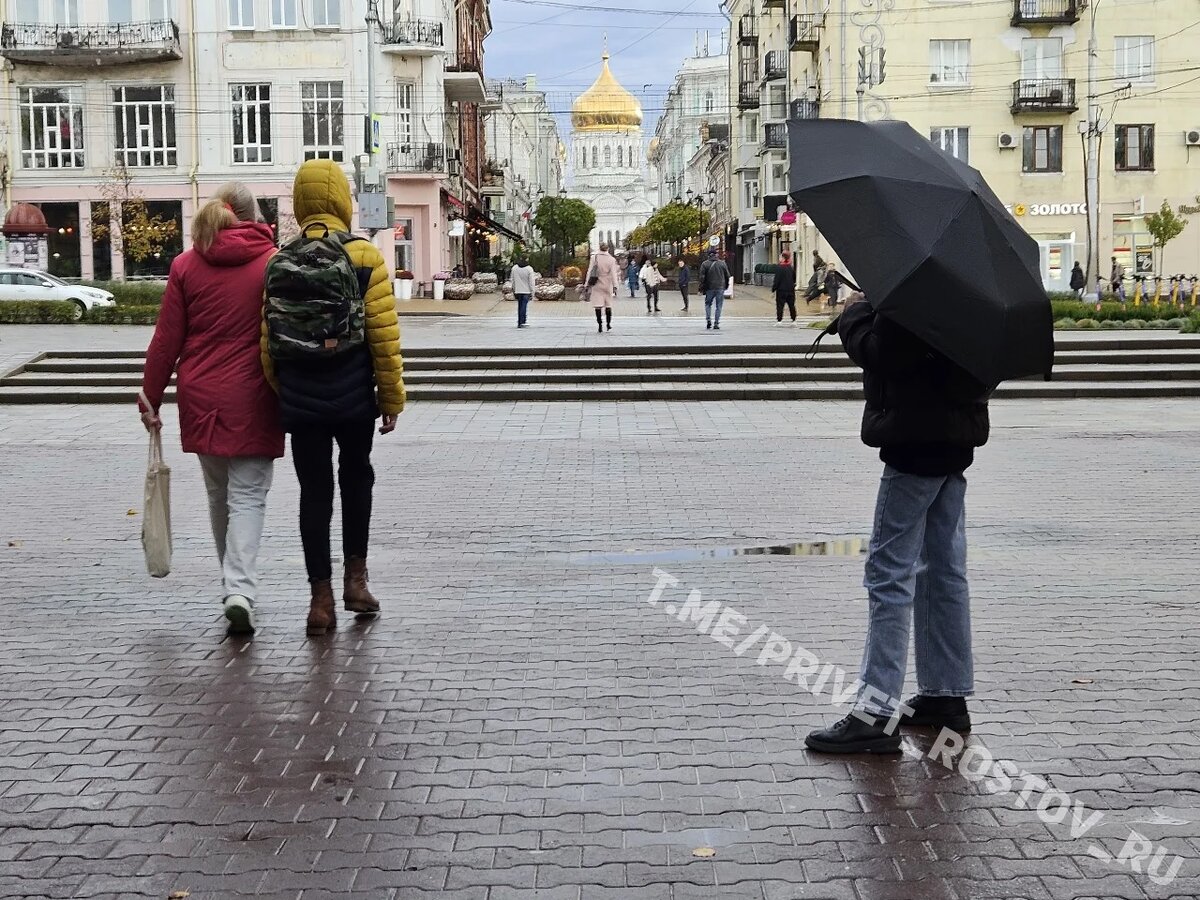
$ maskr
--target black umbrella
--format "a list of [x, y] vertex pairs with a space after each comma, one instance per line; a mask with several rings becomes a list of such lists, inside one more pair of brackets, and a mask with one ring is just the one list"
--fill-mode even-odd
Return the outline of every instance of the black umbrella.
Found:
[[1032, 375], [1049, 375], [1053, 361], [1052, 307], [1041, 281], [1038, 246], [1008, 212], [977, 171], [941, 151], [902, 121], [866, 123], [832, 119], [790, 122], [791, 188], [796, 205], [811, 218], [862, 288], [874, 308], [925, 341], [986, 384]]

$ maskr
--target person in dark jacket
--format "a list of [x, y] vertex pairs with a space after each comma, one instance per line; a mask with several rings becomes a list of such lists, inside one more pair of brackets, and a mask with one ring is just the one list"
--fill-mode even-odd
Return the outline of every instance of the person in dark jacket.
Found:
[[824, 293], [828, 296], [828, 301], [831, 308], [836, 307], [838, 299], [840, 288], [843, 282], [841, 277], [835, 265], [830, 264], [825, 267], [824, 285]]
[[[851, 302], [835, 325], [848, 355], [864, 372], [865, 406], [861, 438], [866, 445], [879, 448], [884, 467], [864, 580], [869, 596], [869, 621], [858, 696], [853, 712], [830, 728], [807, 735], [808, 748], [827, 753], [900, 752], [900, 738], [895, 725], [946, 727], [963, 733], [971, 729], [966, 700], [974, 688], [965, 538], [965, 472], [989, 437], [988, 387], [864, 302]], [[914, 618], [918, 695], [900, 703]]]
[[1080, 263], [1076, 261], [1073, 267], [1070, 278], [1069, 285], [1071, 289], [1077, 296], [1082, 298], [1086, 284], [1086, 277], [1081, 267]]
[[689, 308], [690, 271], [685, 261], [681, 258], [678, 263], [678, 285], [682, 298], [683, 304], [682, 311], [686, 312]]
[[819, 273], [826, 267], [826, 263], [820, 254], [818, 250], [814, 249], [812, 252], [813, 264], [813, 273]]
[[710, 250], [706, 261], [702, 264], [699, 274], [699, 288], [704, 292], [707, 329], [720, 330], [720, 320], [726, 291], [733, 279], [725, 262], [719, 258], [716, 250]]
[[[271, 358], [265, 325], [262, 340], [262, 361], [269, 380], [278, 389], [284, 429], [290, 433], [293, 461], [300, 487], [300, 535], [312, 594], [306, 633], [322, 636], [336, 627], [330, 536], [335, 489], [332, 447], [338, 446], [337, 484], [341, 496], [344, 569], [343, 608], [357, 616], [377, 616], [381, 606], [369, 589], [367, 559], [375, 474], [371, 462], [376, 420], [382, 418], [379, 434], [393, 433], [406, 401], [398, 319], [385, 262], [379, 250], [366, 239], [346, 243], [344, 248], [359, 276], [363, 290], [366, 340], [362, 347], [327, 360], [277, 363]], [[306, 236], [349, 231], [354, 207], [349, 183], [339, 164], [326, 159], [304, 161], [295, 178], [293, 198], [294, 214]]]
[[781, 258], [774, 277], [772, 288], [775, 297], [777, 316], [777, 324], [783, 324], [783, 314], [785, 306], [789, 309], [792, 324], [796, 323], [797, 317], [795, 293], [796, 289], [796, 273], [791, 264], [790, 254], [784, 253]]

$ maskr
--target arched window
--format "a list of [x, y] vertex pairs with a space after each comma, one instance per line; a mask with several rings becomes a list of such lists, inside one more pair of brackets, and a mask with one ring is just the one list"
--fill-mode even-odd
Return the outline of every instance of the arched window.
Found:
[[599, 168], [599, 163], [598, 148], [594, 145], [592, 148], [592, 168]]
[[704, 94], [704, 113], [713, 113], [715, 106], [715, 99], [713, 91], [709, 90]]
[[618, 146], [617, 151], [617, 163], [618, 167], [624, 167], [624, 146]]
[[618, 229], [616, 232], [616, 242], [617, 246], [621, 246], [621, 233]]
[[586, 169], [588, 160], [587, 157], [587, 152], [585, 148], [580, 154], [580, 169]]
[[604, 165], [607, 170], [612, 167], [612, 150], [611, 146], [607, 145], [604, 148]]

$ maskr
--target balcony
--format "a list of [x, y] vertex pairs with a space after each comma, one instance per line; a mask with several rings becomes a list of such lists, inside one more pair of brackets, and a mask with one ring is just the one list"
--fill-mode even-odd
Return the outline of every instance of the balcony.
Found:
[[482, 172], [480, 189], [481, 195], [504, 197], [506, 193], [506, 176], [504, 172], [497, 164], [489, 161]]
[[787, 61], [785, 55], [777, 51], [770, 51], [765, 55], [764, 74], [764, 81], [772, 81], [782, 79], [787, 77]]
[[757, 45], [759, 34], [757, 18], [752, 15], [746, 14], [739, 19], [739, 42], [742, 44], [748, 44]]
[[800, 121], [816, 120], [820, 118], [820, 101], [804, 99], [796, 99], [791, 102], [790, 111], [790, 119]]
[[0, 33], [0, 54], [13, 63], [71, 67], [104, 67], [182, 59], [179, 27], [170, 19], [150, 22], [67, 26], [32, 24], [4, 23]]
[[442, 22], [422, 19], [402, 19], [391, 23], [384, 28], [382, 48], [383, 52], [407, 56], [435, 56], [446, 52], [444, 40], [444, 27]]
[[1079, 21], [1082, 8], [1086, 6], [1085, 0], [1015, 0], [1011, 24], [1015, 26], [1073, 24]]
[[815, 53], [819, 50], [821, 28], [820, 19], [816, 14], [793, 15], [789, 27], [789, 46], [792, 51], [801, 51]]
[[764, 126], [764, 134], [763, 151], [778, 150], [786, 150], [788, 147], [788, 132], [786, 123], [769, 123]]
[[1011, 110], [1014, 114], [1023, 112], [1070, 113], [1078, 109], [1076, 101], [1076, 83], [1074, 79], [1023, 79], [1015, 82], [1013, 89], [1013, 100]]
[[756, 109], [760, 107], [761, 84], [758, 71], [758, 58], [751, 58], [741, 61], [740, 70], [738, 105], [741, 110]]
[[763, 0], [763, 8], [768, 11], [772, 9], [787, 9], [787, 0]]
[[386, 147], [386, 170], [388, 174], [423, 174], [444, 175], [448, 171], [445, 145], [433, 143], [416, 143], [412, 144], [390, 143]]
[[444, 76], [444, 90], [446, 98], [452, 102], [482, 104], [486, 102], [488, 97], [482, 74], [482, 59], [476, 54], [460, 54], [447, 58]]

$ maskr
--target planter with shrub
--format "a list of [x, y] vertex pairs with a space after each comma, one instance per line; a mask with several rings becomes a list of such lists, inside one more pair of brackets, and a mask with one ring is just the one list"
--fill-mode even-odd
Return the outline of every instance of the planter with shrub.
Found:
[[493, 272], [477, 272], [471, 279], [474, 285], [474, 292], [481, 295], [488, 294], [495, 294], [499, 289], [499, 280], [497, 275]]
[[563, 268], [561, 274], [561, 280], [563, 285], [569, 288], [578, 286], [583, 281], [583, 272], [579, 267], [572, 265], [568, 265]]
[[561, 279], [554, 278], [539, 279], [535, 289], [535, 298], [539, 301], [556, 301], [563, 300], [567, 294], [567, 290]]
[[471, 278], [454, 278], [449, 280], [445, 283], [444, 296], [446, 300], [459, 301], [469, 300], [475, 294], [476, 288], [476, 284]]
[[395, 288], [395, 294], [397, 298], [403, 301], [411, 300], [413, 293], [414, 275], [410, 270], [402, 269], [396, 273]]

